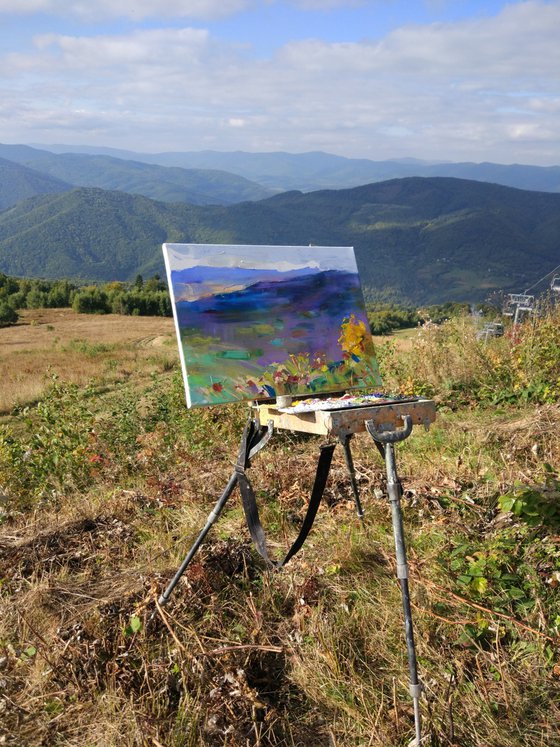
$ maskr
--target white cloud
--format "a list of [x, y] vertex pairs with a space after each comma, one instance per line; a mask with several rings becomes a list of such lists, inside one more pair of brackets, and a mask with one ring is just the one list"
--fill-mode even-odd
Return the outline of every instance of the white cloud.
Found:
[[71, 16], [86, 20], [125, 17], [137, 20], [148, 18], [187, 18], [207, 21], [225, 17], [236, 13], [250, 6], [254, 0], [120, 0], [116, 2], [112, 0], [0, 0], [0, 13], [29, 14], [40, 12], [66, 17]]
[[155, 65], [166, 67], [199, 62], [202, 54], [208, 43], [209, 35], [206, 30], [185, 28], [174, 30], [157, 29], [151, 30], [135, 31], [128, 35], [116, 36], [77, 37], [54, 34], [40, 35], [35, 38], [35, 45], [39, 51], [44, 51], [56, 66], [71, 71], [81, 68], [88, 70], [124, 65], [140, 66]]
[[76, 130], [71, 142], [93, 142], [141, 150], [196, 150], [201, 148], [299, 151], [321, 149], [348, 155], [381, 158], [409, 155], [416, 157], [546, 163], [560, 162], [560, 46], [556, 40], [560, 21], [560, 3], [530, 0], [507, 6], [499, 16], [454, 23], [404, 26], [380, 40], [340, 43], [311, 39], [287, 44], [270, 58], [253, 59], [248, 48], [222, 41], [205, 30], [193, 28], [137, 30], [129, 34], [78, 37], [53, 34], [37, 36], [34, 51], [0, 56], [3, 75], [0, 84], [0, 141], [54, 142]]
[[29, 14], [39, 12], [49, 11], [52, 7], [54, 5], [53, 0], [0, 0], [0, 13]]
[[[0, 14], [5, 13], [28, 15], [39, 12], [66, 17], [71, 16], [83, 19], [94, 20], [105, 18], [125, 17], [137, 20], [148, 18], [185, 18], [209, 21], [233, 15], [248, 8], [280, 2], [280, 0], [120, 0], [116, 2], [112, 0], [0, 0]], [[317, 11], [359, 7], [366, 4], [366, 0], [287, 0], [291, 5], [302, 10]], [[385, 3], [391, 0], [377, 0]]]

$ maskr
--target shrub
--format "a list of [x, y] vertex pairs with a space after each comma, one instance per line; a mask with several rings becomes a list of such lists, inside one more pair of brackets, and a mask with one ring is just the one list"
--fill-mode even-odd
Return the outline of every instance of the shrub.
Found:
[[82, 289], [76, 293], [73, 300], [72, 307], [77, 313], [110, 313], [111, 310], [108, 297], [106, 292], [94, 286], [89, 286]]
[[16, 323], [19, 317], [17, 313], [14, 308], [5, 301], [0, 300], [0, 327], [8, 326]]
[[477, 326], [470, 314], [456, 317], [439, 324], [428, 322], [422, 326], [409, 352], [402, 352], [391, 342], [378, 346], [376, 350], [385, 387], [390, 390], [407, 394], [420, 394], [437, 397], [443, 402], [452, 406], [471, 403], [513, 404], [526, 402], [549, 403], [557, 401], [560, 394], [560, 308], [550, 308], [541, 317], [530, 319], [514, 329], [510, 327], [502, 338], [477, 339]]
[[93, 416], [86, 404], [88, 398], [74, 385], [62, 384], [55, 380], [44, 398], [34, 409], [28, 408], [24, 410], [22, 428], [17, 434], [7, 426], [0, 427], [0, 483], [19, 508], [28, 508], [38, 499], [51, 499], [84, 486], [88, 481], [91, 471], [89, 446], [93, 429]]

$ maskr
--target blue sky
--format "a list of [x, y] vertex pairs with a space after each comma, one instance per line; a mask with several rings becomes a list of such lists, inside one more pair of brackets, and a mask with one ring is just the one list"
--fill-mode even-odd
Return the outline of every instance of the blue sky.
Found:
[[176, 150], [325, 151], [347, 156], [377, 159], [412, 157], [434, 160], [515, 162], [545, 165], [560, 164], [560, 0], [526, 0], [522, 2], [413, 0], [118, 0], [0, 0], [0, 142], [89, 144], [150, 152]]

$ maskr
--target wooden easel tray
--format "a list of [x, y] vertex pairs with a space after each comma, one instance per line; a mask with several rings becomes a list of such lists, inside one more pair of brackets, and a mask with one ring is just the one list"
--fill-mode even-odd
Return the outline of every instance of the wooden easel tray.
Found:
[[399, 402], [342, 409], [319, 410], [294, 414], [281, 411], [276, 404], [255, 404], [262, 425], [271, 420], [275, 428], [333, 437], [338, 437], [365, 431], [365, 422], [372, 420], [377, 430], [392, 430], [402, 427], [404, 415], [409, 415], [413, 425], [423, 425], [427, 428], [435, 421], [436, 413], [435, 403], [431, 400], [420, 399], [410, 402]]

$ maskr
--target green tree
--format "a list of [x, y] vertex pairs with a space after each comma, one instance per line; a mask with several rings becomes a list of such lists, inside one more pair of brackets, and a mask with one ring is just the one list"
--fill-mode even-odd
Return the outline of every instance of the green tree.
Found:
[[103, 290], [95, 286], [88, 286], [75, 293], [72, 304], [72, 308], [79, 313], [110, 313], [111, 307], [107, 293]]
[[3, 327], [11, 325], [17, 322], [18, 318], [19, 318], [17, 312], [4, 300], [0, 300], [0, 327]]
[[47, 306], [51, 308], [58, 308], [67, 307], [70, 305], [73, 292], [75, 288], [68, 280], [60, 280], [53, 283], [47, 295]]
[[17, 280], [0, 273], [0, 298], [4, 298], [15, 293], [19, 290], [19, 285]]
[[26, 298], [26, 306], [29, 308], [44, 308], [47, 304], [47, 295], [48, 294], [36, 287], [33, 287], [27, 295]]

